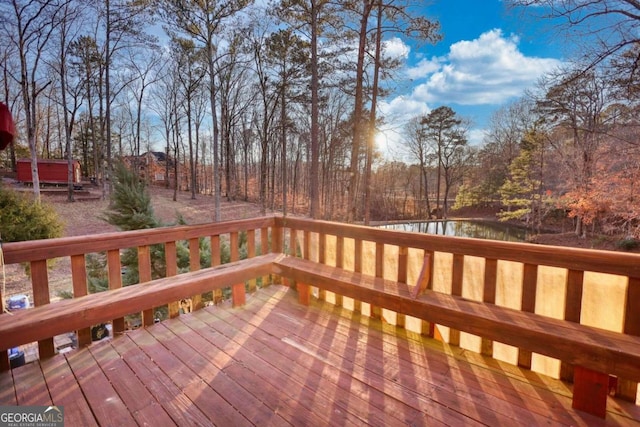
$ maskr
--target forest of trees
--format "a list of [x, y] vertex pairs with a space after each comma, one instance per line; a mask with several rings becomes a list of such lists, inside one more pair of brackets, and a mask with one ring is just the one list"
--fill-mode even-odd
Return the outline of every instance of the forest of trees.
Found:
[[[635, 136], [638, 128], [640, 41], [634, 29], [640, 19], [640, 7], [625, 1], [584, 2], [545, 0], [509, 0], [514, 9], [542, 13], [536, 19], [555, 19], [567, 33], [592, 42], [570, 63], [541, 79], [537, 86], [493, 115], [482, 145], [469, 145], [470, 122], [448, 106], [438, 106], [404, 124], [403, 141], [406, 153], [402, 161], [388, 159], [375, 146], [376, 129], [384, 122], [377, 109], [378, 100], [386, 96], [400, 77], [401, 61], [385, 53], [385, 41], [395, 36], [425, 44], [436, 43], [441, 39], [439, 23], [416, 12], [422, 9], [410, 0], [280, 0], [259, 6], [250, 0], [7, 0], [0, 3], [0, 100], [11, 108], [19, 133], [17, 142], [0, 157], [5, 169], [15, 168], [17, 158], [36, 158], [79, 159], [85, 178], [95, 177], [106, 198], [110, 190], [109, 177], [119, 159], [162, 149], [175, 170], [173, 188], [188, 187], [192, 197], [213, 197], [212, 220], [219, 220], [221, 199], [254, 201], [264, 208], [319, 218], [353, 221], [446, 217], [453, 208], [490, 206], [500, 210], [501, 219], [520, 219], [536, 229], [549, 214], [574, 216], [578, 235], [591, 230], [640, 237], [640, 204], [634, 190], [640, 177], [640, 144]], [[34, 196], [39, 199], [39, 183], [34, 173]], [[607, 22], [598, 27], [604, 13]]]

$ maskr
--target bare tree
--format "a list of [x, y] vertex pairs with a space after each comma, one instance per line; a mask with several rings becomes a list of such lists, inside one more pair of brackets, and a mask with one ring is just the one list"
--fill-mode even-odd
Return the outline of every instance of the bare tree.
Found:
[[[562, 160], [568, 177], [568, 190], [584, 195], [589, 192], [597, 161], [598, 150], [603, 142], [604, 121], [606, 117], [604, 112], [608, 104], [609, 81], [595, 71], [584, 73], [580, 70], [570, 70], [561, 74], [558, 79], [550, 79], [541, 83], [545, 96], [538, 100], [537, 107], [541, 115], [547, 119], [548, 124], [554, 126], [556, 136], [551, 139], [551, 143]], [[578, 216], [575, 233], [584, 236], [582, 222]]]
[[176, 26], [178, 30], [192, 38], [206, 51], [206, 60], [209, 78], [209, 90], [213, 129], [213, 163], [214, 185], [214, 221], [220, 221], [220, 209], [221, 187], [219, 171], [219, 128], [216, 104], [217, 91], [216, 74], [216, 61], [218, 57], [218, 45], [220, 33], [223, 29], [223, 24], [250, 4], [251, 0], [231, 0], [223, 2], [186, 0], [164, 0], [162, 4], [164, 19], [171, 24]]
[[[636, 30], [640, 24], [640, 2], [636, 0], [593, 0], [589, 1], [579, 0], [509, 0], [509, 4], [514, 7], [527, 7], [527, 11], [535, 15], [536, 19], [543, 18], [560, 23], [560, 30], [568, 33], [584, 54], [584, 63], [583, 70], [589, 70], [608, 60], [621, 55], [640, 42], [640, 33]], [[632, 71], [636, 71], [640, 60], [640, 52], [636, 51], [635, 67]]]
[[80, 29], [79, 21], [82, 16], [82, 8], [74, 4], [69, 3], [64, 6], [60, 19], [61, 21], [57, 35], [59, 43], [59, 51], [54, 52], [54, 60], [52, 65], [57, 71], [59, 79], [60, 99], [59, 101], [63, 111], [64, 129], [64, 154], [68, 163], [68, 172], [67, 176], [68, 186], [68, 194], [67, 198], [69, 202], [74, 202], [75, 169], [73, 163], [72, 136], [75, 123], [76, 115], [82, 103], [82, 85], [77, 82], [69, 82], [73, 77], [73, 69], [68, 69], [67, 65], [70, 55], [70, 48], [71, 42]]
[[424, 197], [427, 216], [430, 216], [431, 211], [429, 185], [429, 170], [433, 165], [434, 159], [436, 159], [435, 152], [427, 137], [427, 132], [424, 122], [424, 117], [415, 117], [409, 121], [406, 127], [405, 132], [407, 147], [409, 151], [418, 162], [420, 173], [419, 187], [418, 191], [419, 199]]
[[0, 29], [5, 36], [15, 47], [20, 60], [20, 74], [19, 78], [24, 107], [28, 143], [31, 154], [31, 170], [34, 190], [35, 200], [40, 203], [40, 182], [38, 174], [38, 155], [36, 133], [38, 119], [37, 112], [37, 98], [52, 82], [38, 74], [45, 50], [49, 48], [52, 35], [61, 22], [59, 18], [69, 0], [27, 1], [12, 0], [9, 2], [0, 4]]

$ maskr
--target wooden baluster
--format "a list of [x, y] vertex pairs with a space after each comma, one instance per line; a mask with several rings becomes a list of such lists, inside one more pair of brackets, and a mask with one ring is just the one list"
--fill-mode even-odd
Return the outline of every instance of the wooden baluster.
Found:
[[[432, 288], [432, 273], [434, 269], [433, 262], [434, 264], [434, 252], [425, 250], [424, 252], [422, 269], [416, 285], [415, 298], [426, 290]], [[435, 335], [435, 324], [423, 319], [421, 322], [421, 334], [433, 338]]]
[[[211, 261], [212, 268], [221, 264], [220, 235], [210, 235]], [[223, 300], [223, 293], [222, 289], [214, 289], [213, 292], [213, 301], [215, 305], [220, 304]], [[264, 284], [264, 277], [263, 279], [263, 286]]]
[[[200, 270], [200, 256], [199, 239], [200, 238], [197, 237], [189, 239], [189, 259], [190, 271], [196, 271]], [[201, 294], [191, 296], [192, 302], [192, 310], [195, 311], [200, 309], [203, 307], [202, 296]]]
[[303, 234], [304, 238], [303, 245], [303, 258], [306, 260], [310, 260], [311, 233], [307, 230], [304, 230]]
[[[172, 277], [177, 275], [177, 251], [176, 242], [165, 242], [165, 255], [166, 273], [166, 277]], [[179, 301], [169, 302], [168, 306], [169, 318], [174, 318], [179, 316], [179, 310], [180, 308]]]
[[[408, 247], [402, 246], [398, 248], [398, 261], [397, 282], [403, 284], [407, 284], [408, 262]], [[404, 328], [406, 319], [405, 315], [401, 313], [396, 313], [396, 325]]]
[[[323, 233], [318, 233], [318, 262], [325, 265], [326, 259], [326, 235]], [[318, 299], [322, 301], [326, 301], [326, 290], [318, 288]]]
[[[150, 247], [147, 245], [138, 247], [139, 280], [139, 284], [148, 282], [152, 280], [151, 268]], [[147, 309], [142, 312], [142, 326], [148, 326], [153, 325], [154, 321], [154, 310], [153, 308]]]
[[[74, 298], [88, 295], [87, 277], [85, 257], [83, 253], [82, 255], [75, 255], [71, 256], [71, 267], [73, 291]], [[78, 344], [79, 347], [83, 347], [89, 345], [92, 341], [90, 328], [87, 327], [76, 331]]]
[[[122, 288], [122, 268], [120, 256], [120, 251], [117, 249], [107, 251], [108, 280], [108, 284], [109, 290], [113, 290]], [[125, 329], [125, 322], [123, 318], [112, 319], [112, 330], [114, 335], [122, 333]]]
[[287, 253], [288, 255], [293, 256], [297, 256], [297, 230], [290, 228], [289, 231], [289, 247]]
[[[298, 294], [298, 298], [300, 303], [308, 306], [310, 302], [312, 292], [310, 284], [297, 282], [296, 287]], [[302, 251], [302, 258], [308, 260], [310, 259], [310, 233], [308, 230], [304, 230], [303, 234]]]
[[272, 227], [271, 240], [271, 253], [284, 253], [283, 242], [283, 228], [279, 226]]
[[[460, 254], [453, 254], [452, 273], [452, 286], [451, 295], [458, 296], [462, 296], [462, 292], [464, 272], [464, 255]], [[460, 343], [460, 331], [454, 329], [450, 329], [449, 338], [449, 343], [458, 346]]]
[[[384, 275], [384, 244], [382, 243], [376, 242], [375, 248], [375, 277], [382, 278]], [[379, 306], [370, 305], [370, 316], [375, 319], [382, 319], [382, 310]]]
[[[624, 322], [623, 333], [636, 336], [640, 336], [640, 311], [637, 305], [640, 300], [640, 277], [629, 277], [627, 289], [626, 304], [624, 314]], [[635, 402], [639, 383], [622, 378], [618, 378], [616, 389], [616, 396], [620, 397], [631, 402]]]
[[[287, 243], [287, 247], [284, 254], [291, 256], [296, 256], [296, 230], [292, 228], [288, 228], [289, 234], [288, 233], [289, 238]], [[290, 287], [295, 287], [296, 285], [295, 281], [289, 279], [282, 276], [283, 285]]]
[[[47, 269], [47, 260], [39, 260], [30, 262], [31, 272], [31, 279], [35, 306], [42, 306], [50, 303], [49, 287]], [[55, 354], [55, 349], [53, 339], [53, 337], [38, 341], [39, 356], [41, 359], [51, 357]]]
[[[245, 283], [239, 283], [232, 286], [232, 303], [233, 307], [243, 306], [246, 302]], [[238, 232], [231, 232], [230, 235], [230, 261], [234, 262], [239, 260], [239, 239]]]
[[[336, 241], [336, 257], [335, 262], [337, 268], [343, 268], [344, 262], [344, 237], [340, 236], [337, 236]], [[335, 297], [335, 305], [339, 307], [343, 307], [343, 296], [336, 294]]]
[[[252, 229], [247, 231], [247, 257], [252, 258], [256, 256], [256, 241], [255, 243], [256, 235], [255, 231], [256, 230]], [[248, 283], [248, 289], [250, 293], [254, 293], [257, 289], [257, 283], [256, 279], [251, 279]]]
[[[497, 277], [497, 259], [486, 258], [485, 261], [484, 284], [483, 295], [483, 303], [495, 304], [496, 297]], [[481, 336], [481, 353], [490, 357], [493, 357], [493, 341], [487, 339]]]
[[[284, 253], [283, 242], [283, 228], [279, 226], [274, 226], [271, 230], [271, 253]], [[270, 276], [272, 283], [281, 283], [282, 278], [279, 276], [274, 274]]]
[[[359, 239], [354, 239], [354, 272], [361, 273], [362, 271], [362, 259], [363, 241]], [[362, 313], [362, 302], [359, 300], [354, 300], [354, 312], [358, 313]]]
[[[584, 272], [576, 270], [568, 270], [566, 286], [566, 298], [564, 314], [564, 319], [573, 322], [580, 323], [582, 301]], [[573, 381], [573, 366], [564, 362], [561, 362], [560, 373], [560, 379], [571, 382]]]
[[[537, 284], [537, 278], [538, 272], [537, 265], [529, 264], [525, 263], [523, 273], [523, 289], [522, 296], [521, 311], [531, 313], [535, 312], [535, 307]], [[530, 351], [519, 349], [518, 366], [530, 369], [531, 365], [532, 355]]]
[[[269, 229], [266, 227], [260, 230], [260, 254], [263, 255], [269, 253]], [[271, 282], [270, 275], [266, 275], [262, 277], [261, 283], [262, 281], [261, 286], [264, 287], [268, 286]]]

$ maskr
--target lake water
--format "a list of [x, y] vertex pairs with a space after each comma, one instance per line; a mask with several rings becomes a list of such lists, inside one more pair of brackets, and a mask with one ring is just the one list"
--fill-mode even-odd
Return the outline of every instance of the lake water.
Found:
[[466, 237], [506, 241], [511, 241], [522, 242], [527, 240], [528, 232], [526, 229], [506, 224], [494, 222], [459, 220], [441, 220], [437, 221], [416, 222], [384, 225], [379, 228], [403, 231], [416, 232], [449, 236]]

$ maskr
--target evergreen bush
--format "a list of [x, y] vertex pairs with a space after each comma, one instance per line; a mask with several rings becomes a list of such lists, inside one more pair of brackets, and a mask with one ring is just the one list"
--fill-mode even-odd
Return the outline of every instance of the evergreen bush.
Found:
[[62, 236], [63, 226], [55, 210], [49, 205], [45, 203], [38, 203], [34, 201], [30, 194], [24, 194], [4, 187], [0, 187], [0, 235], [5, 242], [11, 242], [54, 238]]

